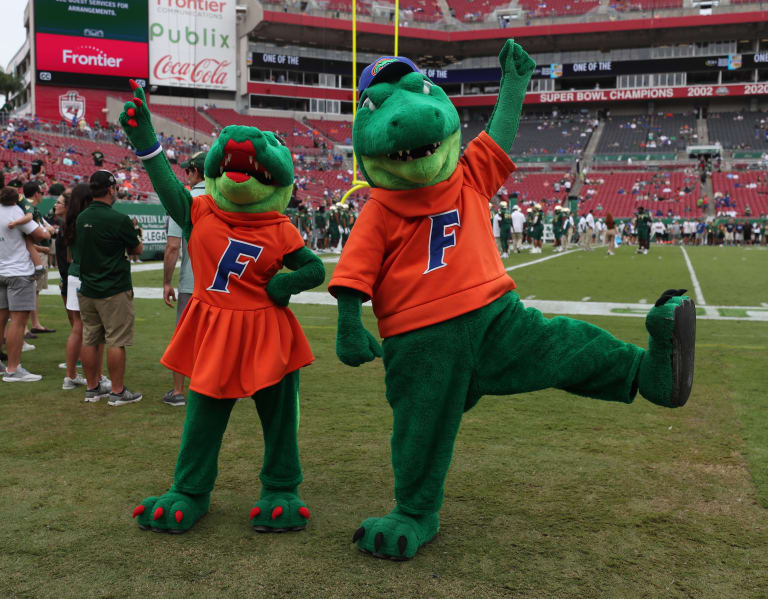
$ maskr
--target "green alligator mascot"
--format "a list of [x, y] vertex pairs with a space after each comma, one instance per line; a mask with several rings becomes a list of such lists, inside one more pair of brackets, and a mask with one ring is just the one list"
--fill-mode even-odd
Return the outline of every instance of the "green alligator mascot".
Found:
[[[391, 444], [397, 506], [387, 516], [367, 518], [352, 536], [360, 550], [380, 558], [407, 560], [437, 536], [445, 481], [462, 415], [484, 395], [510, 395], [553, 387], [591, 398], [630, 403], [638, 392], [655, 404], [672, 408], [686, 403], [692, 385], [696, 309], [683, 290], [667, 290], [645, 318], [650, 337], [648, 350], [621, 341], [590, 323], [562, 317], [544, 318], [538, 310], [524, 307], [499, 257], [488, 216], [488, 203], [515, 167], [507, 155], [517, 131], [525, 93], [535, 62], [510, 39], [500, 53], [502, 76], [498, 99], [485, 130], [469, 143], [460, 158], [460, 120], [448, 96], [405, 57], [383, 57], [364, 69], [359, 82], [360, 101], [353, 128], [353, 146], [363, 174], [373, 188], [331, 279], [328, 291], [338, 299], [337, 354], [343, 363], [355, 367], [383, 355], [387, 398], [394, 416]], [[361, 303], [371, 298], [384, 348], [361, 324]]]
[[[132, 513], [142, 529], [183, 534], [207, 513], [216, 476], [219, 451], [231, 411], [238, 397], [253, 397], [263, 428], [265, 447], [264, 461], [260, 476], [262, 491], [249, 516], [254, 529], [263, 533], [305, 529], [310, 512], [297, 493], [302, 477], [297, 440], [299, 417], [299, 369], [313, 361], [312, 351], [294, 315], [287, 307], [290, 296], [323, 283], [325, 272], [322, 263], [306, 246], [300, 234], [284, 214], [295, 179], [290, 151], [276, 134], [253, 127], [229, 126], [223, 129], [207, 155], [204, 168], [206, 194], [192, 197], [173, 173], [153, 129], [143, 90], [131, 81], [135, 97], [126, 104], [118, 120], [143, 161], [158, 196], [171, 217], [181, 226], [188, 243], [195, 283], [194, 291], [161, 362], [168, 367], [191, 378], [185, 424], [172, 487], [165, 495], [148, 497]], [[280, 272], [284, 266], [294, 272]]]

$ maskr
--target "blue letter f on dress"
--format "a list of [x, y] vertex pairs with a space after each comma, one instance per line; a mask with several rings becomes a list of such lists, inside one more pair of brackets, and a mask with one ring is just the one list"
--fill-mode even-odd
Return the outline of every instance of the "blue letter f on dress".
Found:
[[[264, 247], [230, 238], [229, 243], [219, 261], [216, 274], [214, 281], [207, 290], [226, 293], [230, 293], [228, 288], [230, 276], [234, 274], [237, 278], [241, 278], [248, 264], [248, 258], [257, 261]], [[241, 257], [246, 259], [241, 261]]]
[[428, 217], [432, 220], [431, 226], [429, 244], [429, 258], [428, 267], [423, 274], [426, 274], [432, 271], [447, 266], [443, 260], [445, 249], [456, 246], [456, 231], [447, 232], [447, 228], [455, 226], [461, 226], [458, 210], [454, 209], [446, 212]]

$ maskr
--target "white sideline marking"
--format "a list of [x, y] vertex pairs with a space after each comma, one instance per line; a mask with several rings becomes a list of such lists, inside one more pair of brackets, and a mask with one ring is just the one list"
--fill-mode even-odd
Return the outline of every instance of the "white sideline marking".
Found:
[[569, 250], [555, 254], [520, 264], [509, 267], [508, 266], [505, 270], [509, 272], [510, 271], [528, 266], [570, 254], [579, 251], [577, 248], [573, 250]]
[[683, 244], [680, 247], [687, 265], [693, 286], [697, 305], [701, 305], [709, 316], [710, 311], [708, 308], [700, 285], [688, 255]]
[[[138, 264], [131, 263], [131, 272], [140, 272], [162, 270], [163, 268], [163, 261], [153, 261], [148, 263]], [[48, 276], [49, 280], [59, 279], [60, 275], [57, 269], [49, 270]], [[176, 267], [180, 267], [180, 261], [176, 263]]]
[[[547, 314], [559, 314], [579, 316], [598, 316], [631, 317], [645, 318], [649, 310], [649, 304], [629, 303], [595, 302], [540, 300], [526, 300], [523, 304], [527, 307], [533, 307]], [[700, 320], [720, 320], [762, 322], [768, 322], [768, 308], [756, 306], [707, 306], [707, 314], [696, 317]], [[308, 291], [291, 297], [291, 304], [336, 306], [336, 301], [327, 291]], [[134, 287], [134, 295], [135, 299], [143, 299], [162, 300], [162, 287]], [[718, 312], [722, 309], [739, 309], [747, 312], [747, 317], [735, 316], [723, 316]], [[50, 287], [46, 290], [40, 291], [42, 295], [59, 295], [58, 287]], [[370, 309], [370, 302], [366, 302], [365, 307]]]
[[592, 298], [589, 296], [586, 296], [580, 300], [583, 302], [587, 302]]

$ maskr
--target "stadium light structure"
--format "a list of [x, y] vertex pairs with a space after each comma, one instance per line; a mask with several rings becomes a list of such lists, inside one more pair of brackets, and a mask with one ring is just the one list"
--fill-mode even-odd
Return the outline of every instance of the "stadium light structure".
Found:
[[[353, 99], [352, 107], [353, 111], [353, 123], [356, 114], [357, 106], [357, 37], [356, 24], [357, 0], [352, 0], [352, 77]], [[370, 186], [368, 182], [358, 176], [358, 168], [356, 155], [353, 150], [353, 175], [352, 186], [341, 198], [340, 203], [345, 204], [350, 195], [360, 190]], [[394, 56], [398, 56], [399, 28], [399, 0], [395, 0], [394, 5]]]

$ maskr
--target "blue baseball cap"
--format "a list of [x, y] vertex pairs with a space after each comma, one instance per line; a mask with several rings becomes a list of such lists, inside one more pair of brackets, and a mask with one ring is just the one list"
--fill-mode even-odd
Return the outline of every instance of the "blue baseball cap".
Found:
[[385, 71], [389, 76], [394, 75], [402, 76], [410, 72], [420, 72], [418, 67], [409, 59], [404, 57], [384, 56], [378, 59], [364, 68], [359, 78], [358, 91], [358, 96], [366, 89], [378, 81]]

